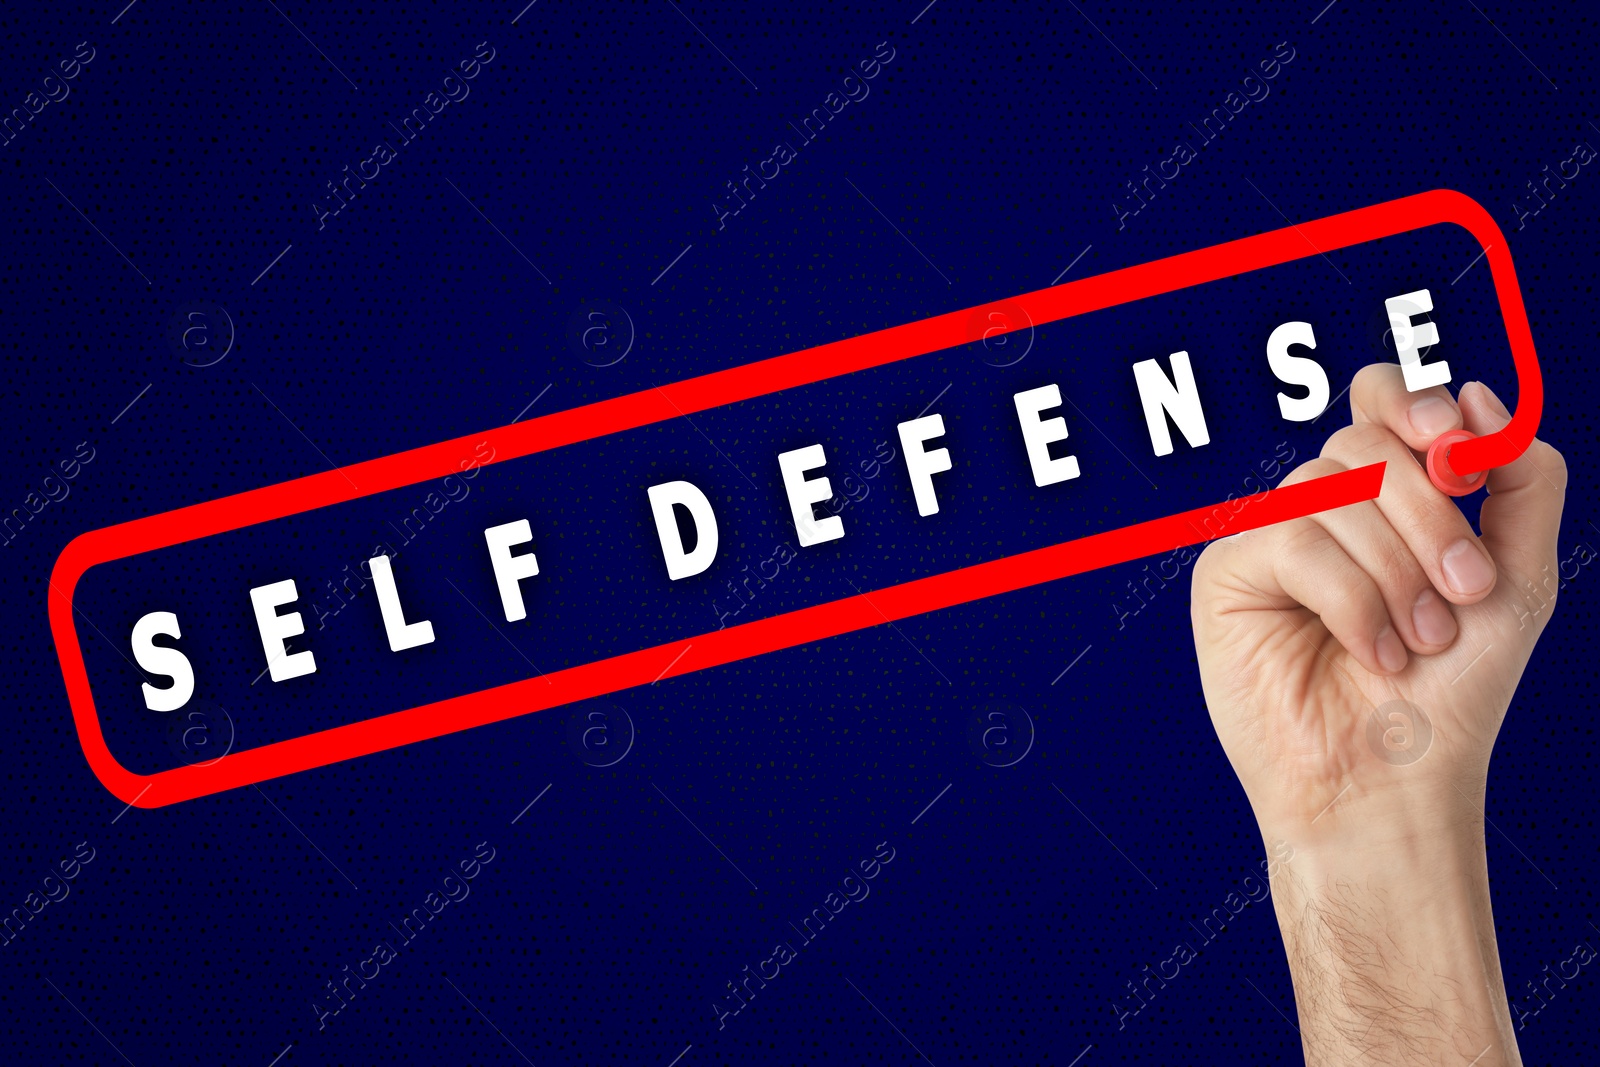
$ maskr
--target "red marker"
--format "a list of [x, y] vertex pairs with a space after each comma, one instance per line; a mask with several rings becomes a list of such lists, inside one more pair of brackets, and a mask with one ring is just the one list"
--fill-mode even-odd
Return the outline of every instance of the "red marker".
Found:
[[1469, 495], [1483, 487], [1487, 480], [1488, 470], [1482, 470], [1475, 473], [1461, 473], [1451, 462], [1452, 447], [1462, 442], [1476, 439], [1476, 435], [1464, 429], [1456, 429], [1441, 434], [1428, 449], [1426, 456], [1426, 470], [1434, 485], [1448, 495], [1457, 497]]

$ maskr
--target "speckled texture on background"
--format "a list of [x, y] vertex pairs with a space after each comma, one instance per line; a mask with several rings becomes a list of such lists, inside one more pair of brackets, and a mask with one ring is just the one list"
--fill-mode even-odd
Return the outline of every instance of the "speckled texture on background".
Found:
[[[1226, 240], [1441, 185], [1474, 195], [1507, 231], [1550, 391], [1543, 426], [1574, 470], [1559, 549], [1565, 561], [1600, 547], [1594, 478], [1596, 163], [1517, 226], [1529, 183], [1599, 138], [1594, 17], [1586, 5], [1356, 4], [1117, 7], [912, 0], [905, 5], [503, 4], [114, 3], [22, 6], [0, 14], [0, 115], [18, 107], [74, 54], [93, 57], [0, 153], [0, 367], [5, 395], [0, 513], [29, 516], [0, 549], [0, 633], [10, 675], [0, 912], [9, 913], [77, 851], [77, 877], [0, 952], [12, 1060], [93, 1064], [704, 1063], [1279, 1063], [1299, 1055], [1291, 991], [1269, 905], [1251, 905], [1142, 1011], [1119, 1022], [1115, 1005], [1261, 861], [1253, 819], [1207, 721], [1189, 639], [1185, 578], [1118, 623], [1141, 562], [155, 811], [126, 810], [90, 774], [74, 733], [45, 617], [46, 574], [66, 541], [87, 530]], [[1428, 284], [1453, 368], [1515, 394], [1486, 270], [1465, 235], [1441, 229], [1038, 330], [1026, 358], [960, 349], [483, 472], [395, 562], [440, 632], [439, 644], [397, 668], [366, 597], [328, 623], [314, 686], [256, 684], [248, 585], [293, 575], [309, 596], [418, 505], [423, 487], [152, 557], [85, 578], [80, 607], [114, 636], [151, 605], [177, 609], [219, 668], [203, 738], [255, 743], [335, 724], [714, 627], [735, 582], [792, 539], [774, 456], [815, 440], [858, 471], [902, 421], [937, 399], [958, 467], [940, 479], [942, 514], [919, 520], [897, 461], [843, 511], [847, 540], [802, 553], [732, 621], [741, 621], [1222, 498], [1283, 448], [1310, 457], [1332, 427], [1290, 427], [1277, 419], [1261, 344], [1275, 322], [1309, 317], [1337, 386], [1384, 351], [1381, 297]], [[1505, 975], [1515, 998], [1595, 931], [1593, 565], [1568, 564], [1559, 612], [1530, 665], [1497, 748], [1488, 801], [1491, 872]], [[1181, 347], [1191, 351], [1213, 423], [1209, 450], [1152, 458], [1126, 367]], [[727, 518], [716, 568], [670, 588], [661, 575], [642, 487], [677, 476], [700, 481]], [[551, 547], [529, 621], [496, 634], [444, 579], [494, 613], [476, 531], [526, 515]], [[137, 705], [127, 664], [80, 623], [116, 751], [146, 771], [184, 761], [183, 733]], [[1083, 479], [1035, 491], [1008, 413], [1012, 391], [1060, 381]], [[323, 1028], [312, 1006], [483, 843], [495, 858]], [[1265, 60], [1288, 54], [1264, 99], [1250, 104], [1136, 215], [1124, 189]], [[336, 216], [325, 189], [473, 55], [493, 58]], [[1591, 1044], [1596, 992], [1585, 971], [1518, 1032], [1528, 1062], [1561, 1061]], [[881, 846], [894, 858], [812, 943], [792, 929]], [[781, 940], [799, 951], [721, 1030], [712, 1004]], [[892, 57], [812, 142], [791, 129], [875, 55]], [[972, 744], [974, 718], [1000, 706], [1029, 750], [1016, 765]], [[797, 153], [736, 215], [727, 186], [782, 140]]]

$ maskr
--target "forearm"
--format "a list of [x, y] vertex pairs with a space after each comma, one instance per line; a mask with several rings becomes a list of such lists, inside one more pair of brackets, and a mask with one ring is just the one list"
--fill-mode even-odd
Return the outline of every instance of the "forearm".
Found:
[[1343, 1067], [1358, 1064], [1506, 1067], [1520, 1064], [1495, 942], [1482, 831], [1480, 824], [1398, 836], [1390, 842], [1335, 835], [1296, 846], [1293, 860], [1279, 865], [1272, 876], [1273, 897], [1293, 979], [1307, 1064], [1311, 1067]]

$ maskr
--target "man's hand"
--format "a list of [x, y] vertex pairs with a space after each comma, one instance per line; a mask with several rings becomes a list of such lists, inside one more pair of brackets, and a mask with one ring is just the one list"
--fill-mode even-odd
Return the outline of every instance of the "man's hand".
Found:
[[1380, 461], [1387, 463], [1379, 499], [1258, 530], [1209, 546], [1194, 569], [1191, 611], [1202, 679], [1215, 728], [1252, 804], [1265, 840], [1287, 842], [1295, 854], [1272, 878], [1310, 1063], [1454, 1063], [1479, 1067], [1519, 1063], [1494, 944], [1483, 842], [1483, 801], [1490, 752], [1516, 685], [1553, 607], [1565, 466], [1556, 450], [1538, 440], [1516, 462], [1490, 472], [1478, 537], [1453, 501], [1433, 487], [1417, 458], [1441, 432], [1463, 426], [1481, 437], [1503, 429], [1510, 414], [1486, 386], [1469, 382], [1456, 402], [1443, 387], [1408, 394], [1397, 365], [1364, 367], [1351, 386], [1352, 424], [1331, 436], [1321, 456], [1292, 472], [1284, 485]]

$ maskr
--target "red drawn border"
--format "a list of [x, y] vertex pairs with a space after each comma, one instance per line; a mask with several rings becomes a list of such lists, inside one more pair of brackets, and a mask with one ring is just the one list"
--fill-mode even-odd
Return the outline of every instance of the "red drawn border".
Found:
[[[142, 807], [158, 807], [802, 644], [1203, 541], [1200, 524], [1213, 505], [461, 696], [230, 754], [221, 760], [141, 775], [121, 767], [104, 742], [73, 618], [73, 594], [80, 577], [94, 565], [452, 474], [461, 457], [487, 438], [500, 462], [976, 341], [997, 311], [1013, 322], [1038, 325], [1434, 225], [1453, 222], [1471, 233], [1486, 252], [1519, 380], [1518, 409], [1503, 432], [1454, 446], [1450, 464], [1466, 472], [1498, 467], [1520, 456], [1536, 434], [1542, 408], [1542, 383], [1525, 308], [1505, 238], [1485, 209], [1463, 193], [1435, 190], [804, 350], [479, 433], [84, 533], [65, 546], [49, 579], [48, 614], [80, 743], [95, 775], [118, 799]], [[1262, 493], [1227, 528], [1234, 533], [1375, 497], [1381, 487], [1382, 463]]]

